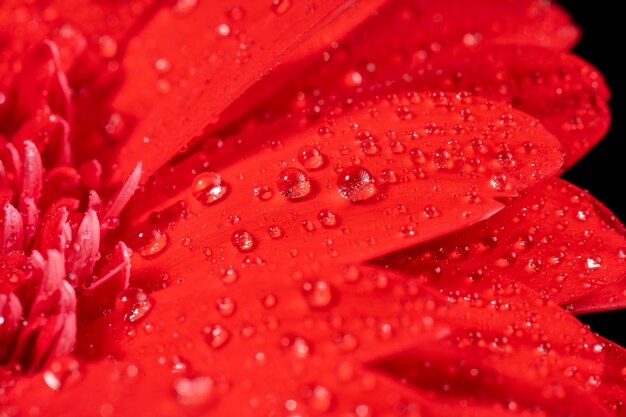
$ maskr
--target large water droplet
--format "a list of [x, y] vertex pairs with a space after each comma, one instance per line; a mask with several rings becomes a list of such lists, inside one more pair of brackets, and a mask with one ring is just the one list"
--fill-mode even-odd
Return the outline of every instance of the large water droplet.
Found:
[[352, 202], [357, 202], [366, 200], [375, 196], [378, 190], [375, 179], [374, 178], [369, 171], [362, 167], [356, 166], [351, 166], [343, 169], [339, 175], [337, 182], [338, 189], [341, 196]]
[[254, 249], [256, 245], [255, 239], [253, 235], [248, 231], [244, 229], [241, 229], [234, 232], [231, 237], [231, 242], [235, 248], [242, 252], [248, 252]]
[[222, 182], [221, 178], [217, 173], [211, 172], [204, 172], [195, 177], [192, 184], [192, 194], [197, 200], [203, 204], [208, 205], [215, 203], [224, 197], [228, 190], [228, 186]]
[[289, 199], [297, 199], [305, 197], [311, 192], [311, 184], [309, 178], [302, 170], [295, 168], [285, 168], [279, 175], [277, 184], [279, 192], [285, 197]]

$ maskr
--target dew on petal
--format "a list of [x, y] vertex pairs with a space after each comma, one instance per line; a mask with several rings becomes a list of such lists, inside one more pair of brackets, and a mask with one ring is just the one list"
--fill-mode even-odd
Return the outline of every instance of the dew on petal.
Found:
[[162, 252], [168, 245], [168, 236], [152, 225], [148, 225], [140, 229], [133, 237], [134, 242], [134, 246], [139, 254], [143, 257], [152, 257]]
[[263, 201], [267, 201], [271, 199], [273, 195], [272, 189], [267, 186], [258, 186], [260, 187], [255, 187], [253, 191], [254, 195], [260, 200]]
[[378, 188], [375, 180], [369, 171], [362, 167], [356, 166], [351, 166], [343, 169], [339, 175], [337, 181], [337, 185], [340, 195], [351, 202], [357, 202], [364, 201], [371, 198], [377, 194]]
[[193, 378], [181, 378], [174, 382], [174, 389], [176, 393], [177, 399], [180, 403], [186, 406], [193, 406], [195, 407], [205, 405], [212, 400], [215, 395], [214, 383], [212, 379], [206, 376], [201, 376]]
[[330, 305], [333, 300], [333, 291], [330, 285], [326, 281], [320, 280], [306, 282], [303, 286], [303, 292], [306, 300], [309, 306], [316, 309], [320, 308], [324, 308]]
[[236, 304], [234, 300], [230, 297], [221, 297], [216, 300], [216, 308], [219, 314], [225, 317], [231, 317], [235, 312], [236, 308]]
[[280, 340], [280, 344], [283, 349], [293, 356], [297, 358], [301, 359], [305, 358], [309, 356], [311, 352], [311, 347], [308, 341], [303, 338], [299, 336], [293, 335], [284, 335]]
[[55, 358], [43, 372], [43, 380], [50, 389], [57, 391], [67, 387], [72, 386], [78, 383], [82, 377], [79, 361], [69, 356]]
[[321, 224], [325, 227], [330, 228], [336, 227], [338, 224], [338, 219], [335, 213], [330, 210], [323, 210], [318, 213], [318, 219]]
[[248, 252], [254, 249], [256, 242], [254, 236], [248, 231], [244, 229], [240, 229], [232, 233], [231, 238], [231, 242], [235, 248], [242, 252]]
[[276, 225], [272, 225], [268, 227], [267, 231], [269, 236], [273, 239], [277, 239], [281, 237], [283, 232], [282, 233], [282, 229], [278, 226]]
[[311, 184], [309, 178], [302, 170], [295, 168], [285, 168], [279, 175], [277, 184], [280, 194], [289, 199], [299, 199], [307, 196], [311, 191]]
[[298, 161], [308, 170], [313, 170], [321, 168], [324, 164], [324, 157], [321, 153], [317, 147], [311, 145], [307, 145], [302, 147], [298, 150], [297, 157]]
[[223, 198], [228, 191], [228, 186], [224, 184], [221, 178], [217, 173], [211, 172], [204, 172], [195, 177], [192, 183], [192, 194], [196, 200], [203, 204], [208, 205], [214, 204]]
[[230, 338], [230, 332], [220, 324], [213, 324], [215, 325], [208, 326], [204, 328], [205, 338], [206, 341], [209, 346], [214, 349], [219, 349], [224, 347], [228, 342]]
[[154, 302], [150, 296], [140, 289], [132, 289], [132, 288], [125, 291], [121, 296], [121, 300], [124, 305], [125, 314], [124, 315], [124, 320], [131, 323], [137, 323], [146, 317], [152, 309], [154, 305]]
[[282, 15], [286, 13], [290, 8], [292, 5], [292, 1], [290, 0], [272, 0], [271, 9], [274, 13], [278, 15]]

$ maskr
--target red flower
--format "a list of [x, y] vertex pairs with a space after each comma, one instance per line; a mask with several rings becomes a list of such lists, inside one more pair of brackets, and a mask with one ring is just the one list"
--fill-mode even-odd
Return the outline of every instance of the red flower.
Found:
[[624, 414], [626, 355], [620, 347], [592, 333], [570, 313], [623, 307], [626, 264], [624, 226], [594, 198], [555, 176], [582, 157], [609, 129], [608, 90], [596, 69], [568, 52], [579, 33], [559, 7], [543, 1], [372, 0], [357, 2], [252, 1], [138, 0], [127, 2], [49, 0], [5, 3], [1, 9], [0, 158], [0, 274], [0, 416], [26, 415], [177, 416], [181, 415], [500, 416], [608, 416]]

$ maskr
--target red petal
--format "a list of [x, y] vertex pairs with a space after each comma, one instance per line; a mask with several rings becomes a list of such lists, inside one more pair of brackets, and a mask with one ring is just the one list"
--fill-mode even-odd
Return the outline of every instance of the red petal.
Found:
[[[418, 410], [425, 415], [447, 416], [549, 415], [609, 416], [609, 410], [604, 404], [606, 393], [618, 384], [604, 368], [603, 343], [565, 311], [539, 300], [531, 291], [504, 285], [499, 291], [483, 293], [471, 302], [448, 303], [408, 279], [373, 268], [335, 267], [314, 262], [317, 269], [314, 275], [275, 274], [267, 268], [247, 269], [238, 284], [222, 285], [218, 272], [210, 272], [202, 280], [181, 280], [171, 287], [154, 294], [155, 302], [139, 323], [104, 322], [92, 328], [92, 337], [104, 339], [123, 360], [102, 362], [89, 366], [82, 380], [56, 393], [41, 384], [41, 378], [20, 381], [10, 395], [13, 406], [36, 407], [42, 416], [56, 415], [69, 403], [80, 402], [82, 411], [107, 403], [118, 415], [150, 416], [157, 409], [173, 415], [199, 414], [257, 416], [288, 409], [310, 415], [369, 415], [398, 410]], [[312, 305], [302, 286], [311, 279], [322, 279], [336, 291], [328, 305]], [[275, 295], [275, 302], [268, 303], [268, 295]]]
[[414, 79], [411, 83], [425, 88], [466, 89], [487, 97], [510, 102], [515, 107], [539, 119], [545, 127], [559, 139], [565, 153], [565, 167], [571, 166], [601, 140], [608, 130], [610, 123], [610, 112], [608, 107], [609, 91], [600, 73], [585, 61], [569, 53], [534, 47], [493, 46], [484, 48], [472, 49], [464, 48], [448, 54], [442, 54], [423, 65], [419, 65], [410, 72]]
[[37, 147], [42, 156], [46, 166], [67, 165], [71, 164], [72, 156], [69, 141], [69, 125], [62, 117], [44, 112], [39, 112], [38, 114], [23, 123], [19, 129], [12, 138], [12, 142], [18, 149], [22, 147], [25, 141], [32, 141]]
[[603, 399], [609, 410], [613, 411], [616, 416], [622, 417], [626, 416], [626, 408], [624, 405], [624, 400], [626, 396], [626, 349], [623, 348], [607, 340], [603, 340], [604, 344], [603, 352], [605, 361], [604, 366], [605, 371], [603, 377], [603, 383], [599, 386], [600, 396]]
[[566, 306], [574, 300], [616, 282], [626, 274], [626, 260], [623, 254], [626, 243], [624, 228], [607, 209], [587, 193], [562, 180], [557, 179], [529, 190], [527, 195], [510, 202], [506, 208], [487, 221], [433, 242], [397, 253], [376, 261], [377, 264], [404, 271], [451, 294], [471, 296], [477, 287], [496, 285], [504, 278], [510, 277], [536, 290], [545, 298]]
[[[288, 119], [249, 134], [229, 139], [228, 145], [204, 160], [191, 159], [159, 174], [127, 213], [132, 222], [125, 239], [137, 252], [147, 256], [166, 255], [155, 259], [137, 259], [138, 271], [172, 265], [173, 272], [204, 263], [212, 268], [228, 268], [251, 262], [306, 264], [309, 258], [362, 261], [460, 229], [490, 216], [502, 207], [494, 198], [517, 195], [518, 190], [553, 174], [560, 164], [560, 153], [556, 148], [556, 140], [528, 116], [506, 107], [476, 98], [436, 93], [398, 97], [362, 103], [362, 109], [338, 115], [330, 121], [332, 127], [313, 122], [304, 128]], [[360, 205], [343, 198], [338, 189], [338, 180], [352, 169], [358, 171], [358, 166], [374, 177], [377, 185]], [[306, 176], [311, 190], [307, 198], [291, 199], [280, 194], [289, 190], [277, 182], [282, 171], [288, 168]], [[192, 178], [208, 167], [218, 172], [223, 183], [215, 190]], [[307, 169], [307, 161], [302, 162], [302, 146], [310, 146], [321, 154], [316, 161], [323, 163], [318, 169]], [[252, 236], [242, 246], [238, 240], [242, 228]], [[222, 191], [220, 199], [211, 204], [207, 201], [214, 191]], [[151, 216], [151, 224], [140, 226], [148, 210], [155, 210]], [[355, 191], [371, 185], [366, 181], [355, 181]], [[472, 121], [464, 121], [465, 113], [472, 113]]]
[[22, 122], [36, 115], [39, 110], [47, 110], [68, 120], [71, 112], [70, 93], [64, 73], [60, 71], [59, 54], [58, 48], [53, 42], [43, 41], [33, 47], [28, 53], [23, 63], [23, 69], [14, 81], [9, 98], [12, 114], [9, 119], [12, 124], [9, 128], [20, 126]]
[[298, 111], [313, 113], [316, 106], [331, 107], [346, 100], [357, 100], [374, 95], [388, 94], [408, 87], [419, 90], [467, 90], [486, 97], [507, 102], [537, 118], [561, 141], [566, 156], [565, 167], [571, 166], [595, 145], [607, 133], [610, 123], [610, 113], [607, 102], [610, 94], [600, 73], [589, 64], [572, 54], [534, 46], [488, 45], [476, 48], [465, 47], [451, 48], [428, 58], [412, 56], [403, 61], [382, 57], [373, 57], [366, 61], [360, 61], [349, 55], [333, 67], [333, 60], [311, 73], [309, 78], [295, 82], [274, 99], [262, 105], [259, 111], [261, 115]]
[[13, 250], [18, 250], [22, 248], [24, 234], [22, 218], [19, 212], [9, 203], [5, 203], [0, 212], [0, 255], [3, 255]]
[[138, 189], [139, 183], [142, 173], [142, 164], [140, 161], [136, 166], [120, 189], [116, 196], [112, 200], [106, 212], [102, 218], [102, 228], [109, 229], [115, 228], [119, 222], [118, 218], [124, 208]]
[[[161, 9], [147, 26], [130, 42], [124, 62], [125, 81], [114, 103], [116, 109], [132, 118], [132, 122], [136, 124], [128, 141], [118, 152], [116, 159], [120, 169], [115, 173], [118, 179], [128, 174], [137, 161], [143, 160], [145, 171], [150, 175], [194, 137], [202, 133], [205, 126], [216, 121], [221, 113], [229, 104], [269, 70], [284, 53], [344, 6], [345, 0], [324, 1], [311, 10], [308, 3], [290, 1], [287, 12], [272, 13], [271, 4], [250, 0], [238, 2], [238, 7], [243, 13], [238, 21], [227, 20], [233, 6], [215, 1], [200, 2], [188, 13], [184, 14], [171, 9]], [[229, 24], [234, 34], [230, 37], [221, 36], [217, 28], [223, 24]], [[162, 33], [168, 34], [165, 42]]]
[[65, 251], [67, 243], [71, 241], [72, 230], [68, 222], [68, 210], [64, 205], [51, 210], [45, 215], [37, 235], [33, 248], [41, 253], [45, 253], [49, 250], [55, 249], [61, 252]]
[[82, 293], [78, 303], [78, 315], [82, 321], [88, 323], [108, 312], [112, 310], [117, 299], [122, 292], [128, 288], [130, 276], [130, 251], [123, 242], [119, 242], [114, 249], [113, 253], [99, 273], [99, 277], [96, 282]]
[[73, 282], [75, 286], [83, 287], [88, 283], [95, 264], [100, 256], [99, 252], [100, 238], [100, 224], [96, 213], [92, 210], [88, 210], [85, 214], [81, 223], [72, 242], [66, 250], [66, 258], [65, 265], [69, 279]]
[[[612, 310], [617, 310], [626, 308], [626, 277], [623, 273], [619, 280], [613, 284], [603, 288], [593, 293], [574, 300], [566, 307], [573, 312], [579, 314]], [[622, 260], [623, 258], [624, 248], [621, 248]]]
[[21, 324], [23, 312], [21, 304], [18, 298], [13, 293], [0, 293], [0, 317], [2, 317], [3, 321], [2, 325], [0, 325], [0, 363], [5, 363], [11, 353]]

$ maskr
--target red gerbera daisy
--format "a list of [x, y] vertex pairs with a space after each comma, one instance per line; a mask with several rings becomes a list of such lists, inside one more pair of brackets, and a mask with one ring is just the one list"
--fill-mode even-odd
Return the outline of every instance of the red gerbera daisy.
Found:
[[625, 350], [593, 333], [570, 314], [624, 307], [625, 227], [593, 197], [556, 176], [579, 159], [603, 137], [609, 127], [608, 90], [598, 70], [569, 52], [580, 34], [562, 9], [546, 1], [370, 0], [167, 1], [37, 0], [5, 2], [0, 8], [0, 197], [0, 416], [199, 416], [203, 415], [298, 416], [612, 416], [624, 414]]

